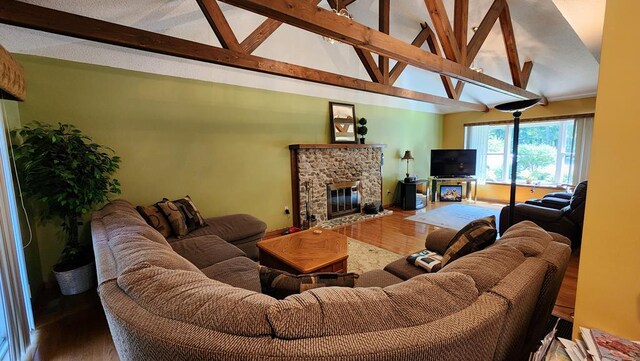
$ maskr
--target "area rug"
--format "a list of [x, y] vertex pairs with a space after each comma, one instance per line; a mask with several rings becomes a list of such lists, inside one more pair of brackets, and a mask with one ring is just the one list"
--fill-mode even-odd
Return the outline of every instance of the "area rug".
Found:
[[382, 269], [388, 264], [404, 256], [360, 241], [351, 238], [348, 238], [348, 253], [349, 257], [347, 261], [348, 265], [348, 271], [360, 274], [371, 270]]
[[484, 206], [463, 204], [450, 204], [452, 205], [443, 206], [421, 213], [406, 218], [407, 220], [434, 225], [439, 227], [448, 228], [459, 230], [472, 220], [492, 215], [496, 215], [496, 222], [499, 222], [499, 216], [502, 206], [494, 206], [488, 205]]

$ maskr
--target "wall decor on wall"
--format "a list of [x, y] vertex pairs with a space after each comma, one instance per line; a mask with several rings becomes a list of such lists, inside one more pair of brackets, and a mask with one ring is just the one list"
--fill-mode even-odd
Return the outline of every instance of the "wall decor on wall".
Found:
[[330, 116], [331, 138], [331, 143], [356, 143], [357, 139], [356, 132], [355, 105], [349, 104], [330, 102]]

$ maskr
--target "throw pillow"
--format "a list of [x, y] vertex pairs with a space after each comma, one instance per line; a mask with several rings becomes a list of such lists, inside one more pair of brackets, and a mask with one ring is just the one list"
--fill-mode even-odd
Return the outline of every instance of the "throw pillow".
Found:
[[259, 270], [262, 293], [266, 294], [278, 299], [283, 299], [287, 296], [300, 293], [310, 289], [333, 286], [344, 287], [354, 287], [355, 281], [359, 276], [357, 273], [334, 273], [330, 272], [324, 273], [317, 273], [297, 275], [263, 266], [259, 266]]
[[461, 257], [482, 249], [490, 245], [495, 242], [497, 235], [495, 217], [494, 215], [487, 217], [478, 219], [471, 222], [457, 232], [442, 258], [441, 263], [443, 268], [447, 264]]
[[425, 269], [428, 273], [440, 271], [441, 265], [442, 255], [425, 249], [419, 252], [409, 255], [406, 260], [410, 263], [416, 266]]
[[149, 206], [137, 206], [136, 209], [141, 215], [148, 224], [161, 233], [164, 238], [169, 237], [172, 231], [171, 227], [167, 219], [160, 209], [154, 205]]
[[183, 215], [180, 211], [176, 204], [166, 198], [156, 204], [168, 220], [174, 235], [179, 238], [187, 234], [188, 230], [185, 219]]
[[198, 228], [203, 227], [207, 225], [202, 216], [191, 199], [187, 194], [185, 197], [178, 199], [172, 201], [178, 208], [182, 215], [185, 221], [188, 232], [190, 232]]

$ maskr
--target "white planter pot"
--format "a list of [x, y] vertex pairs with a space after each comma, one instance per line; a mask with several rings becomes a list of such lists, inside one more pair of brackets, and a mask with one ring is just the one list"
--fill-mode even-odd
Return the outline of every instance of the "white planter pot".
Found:
[[91, 261], [91, 263], [72, 270], [61, 272], [53, 271], [60, 288], [62, 295], [73, 295], [82, 293], [92, 288], [95, 283], [95, 263]]

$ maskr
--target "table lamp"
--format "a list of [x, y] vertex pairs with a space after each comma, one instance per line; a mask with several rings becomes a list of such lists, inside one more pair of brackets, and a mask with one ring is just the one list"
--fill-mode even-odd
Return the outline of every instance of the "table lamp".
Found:
[[413, 160], [414, 158], [412, 155], [410, 150], [406, 150], [401, 160], [406, 160], [407, 162], [407, 168], [406, 177], [404, 180], [405, 183], [411, 183], [416, 182], [417, 177], [413, 176], [409, 176], [409, 160]]

